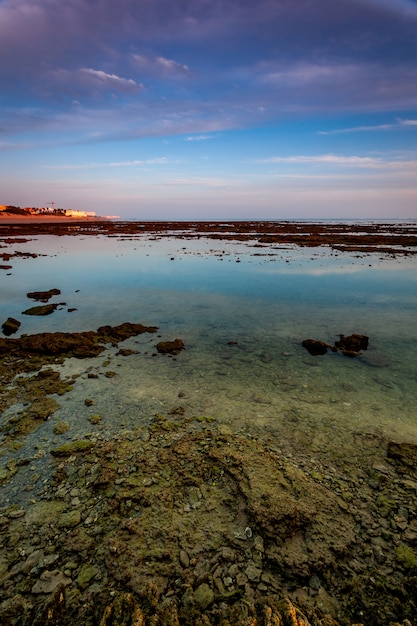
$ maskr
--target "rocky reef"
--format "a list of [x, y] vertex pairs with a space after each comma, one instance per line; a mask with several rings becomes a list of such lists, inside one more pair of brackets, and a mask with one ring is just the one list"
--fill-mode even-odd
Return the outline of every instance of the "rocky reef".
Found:
[[[129, 430], [121, 428], [110, 436], [96, 432], [78, 439], [73, 437], [47, 452], [52, 477], [39, 480], [39, 490], [23, 483], [20, 488], [31, 493], [26, 504], [3, 501], [0, 507], [0, 623], [9, 626], [344, 626], [355, 625], [389, 626], [414, 626], [417, 609], [417, 446], [360, 433], [362, 450], [368, 447], [369, 455], [360, 467], [321, 460], [307, 449], [296, 454], [273, 439], [225, 431], [213, 416], [192, 414], [178, 392], [178, 403], [164, 414], [155, 414], [150, 424]], [[20, 441], [53, 414], [61, 397], [77, 384], [76, 376], [63, 381], [52, 365], [68, 356], [87, 359], [140, 333], [156, 333], [157, 327], [126, 323], [81, 333], [47, 333], [0, 340], [1, 413], [19, 401], [24, 408], [19, 416], [1, 422], [1, 451], [18, 448]], [[10, 460], [0, 465], [0, 485], [12, 482], [32, 459]], [[161, 356], [180, 353], [185, 343], [178, 339], [157, 350]], [[61, 421], [54, 426], [54, 434], [65, 433], [67, 425]], [[122, 347], [118, 353], [126, 359], [136, 352]], [[91, 427], [100, 422], [100, 416], [90, 416]], [[356, 348], [363, 340], [353, 335]], [[85, 408], [95, 403], [86, 397]]]
[[[416, 454], [408, 452], [407, 471], [414, 476], [405, 476], [389, 463], [374, 468], [368, 484], [351, 485], [349, 498], [337, 488], [338, 478], [323, 475], [316, 463], [301, 465], [282, 451], [250, 437], [222, 434], [212, 419], [187, 417], [176, 407], [169, 416], [156, 415], [151, 426], [119, 433], [112, 440], [71, 442], [53, 450], [55, 469], [54, 478], [26, 510], [14, 504], [0, 509], [1, 546], [0, 551], [0, 623], [16, 626], [21, 624], [126, 626], [132, 624], [201, 626], [292, 625], [331, 626], [351, 624], [413, 624], [415, 613], [417, 521], [411, 521], [411, 508], [415, 514], [417, 480]], [[392, 479], [396, 484], [395, 496], [389, 489]], [[375, 532], [379, 522], [383, 532]]]

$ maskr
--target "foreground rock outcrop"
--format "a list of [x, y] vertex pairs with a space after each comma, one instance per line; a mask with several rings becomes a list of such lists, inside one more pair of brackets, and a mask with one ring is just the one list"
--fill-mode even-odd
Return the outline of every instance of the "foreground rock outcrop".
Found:
[[159, 328], [126, 322], [118, 326], [103, 326], [94, 331], [68, 333], [64, 332], [40, 333], [33, 335], [25, 335], [19, 338], [0, 338], [0, 354], [40, 355], [57, 356], [70, 356], [81, 358], [96, 356], [105, 349], [105, 344], [109, 343], [113, 345], [130, 337], [145, 333], [155, 333]]
[[[183, 417], [178, 409], [169, 417], [156, 415], [151, 426], [121, 433], [110, 440], [72, 442], [67, 454], [57, 449], [54, 478], [27, 509], [14, 505], [0, 508], [0, 590], [0, 622], [13, 626], [24, 624], [48, 626], [130, 626], [134, 624], [170, 626], [268, 626], [332, 626], [362, 623], [376, 625], [413, 624], [417, 562], [412, 525], [402, 519], [411, 485], [387, 465], [376, 469], [387, 479], [380, 484], [378, 498], [366, 514], [361, 507], [368, 490], [360, 485], [348, 500], [337, 492], [339, 480], [326, 481], [313, 466], [302, 470], [297, 461], [249, 436], [221, 434], [213, 421]], [[374, 543], [376, 522], [381, 515], [401, 526], [405, 532]], [[397, 500], [391, 500], [385, 492], [392, 480], [397, 480]], [[408, 471], [417, 471], [415, 456]], [[365, 551], [370, 565], [360, 564]]]

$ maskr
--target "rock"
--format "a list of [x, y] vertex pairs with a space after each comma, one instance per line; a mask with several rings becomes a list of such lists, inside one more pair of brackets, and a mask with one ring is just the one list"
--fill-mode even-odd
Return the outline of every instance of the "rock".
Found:
[[392, 460], [398, 465], [407, 468], [417, 469], [417, 445], [409, 443], [403, 443], [389, 442], [387, 449], [387, 458]]
[[112, 605], [107, 606], [100, 622], [99, 626], [144, 626], [145, 622], [145, 617], [140, 607], [136, 603], [132, 593], [124, 593], [116, 598]]
[[46, 603], [41, 613], [40, 613], [32, 624], [32, 626], [55, 626], [62, 623], [66, 612], [66, 606], [65, 587], [63, 584], [59, 584], [54, 591]]
[[43, 549], [38, 549], [40, 550], [36, 550], [30, 554], [23, 565], [22, 569], [23, 573], [28, 573], [33, 568], [37, 566], [40, 561], [44, 556], [44, 552]]
[[327, 344], [321, 341], [312, 339], [307, 339], [302, 342], [302, 345], [311, 355], [315, 356], [319, 355], [323, 355], [327, 353], [328, 348], [333, 348]]
[[[0, 338], [0, 354], [10, 354], [27, 355], [36, 354], [56, 356], [66, 355], [66, 357], [73, 356], [77, 358], [87, 358], [99, 355], [106, 347], [102, 344], [111, 343], [117, 346], [117, 342], [146, 332], [153, 333], [157, 331], [157, 327], [147, 327], [140, 324], [126, 322], [116, 327], [106, 326], [101, 327], [96, 331], [91, 331], [68, 333], [63, 332], [45, 333], [40, 333], [33, 335], [24, 335], [23, 337], [6, 339]], [[54, 307], [59, 305], [43, 305], [47, 307]], [[44, 307], [33, 307], [37, 309]]]
[[59, 305], [58, 303], [54, 304], [49, 304], [32, 307], [22, 312], [22, 314], [34, 316], [44, 316], [52, 314], [56, 309]]
[[261, 577], [262, 571], [263, 570], [257, 567], [252, 563], [249, 563], [249, 564], [245, 571], [245, 574], [249, 580], [255, 582], [259, 582]]
[[56, 457], [66, 457], [78, 452], [84, 452], [90, 450], [94, 445], [91, 441], [85, 440], [77, 440], [63, 445], [56, 448], [50, 451], [51, 454]]
[[52, 296], [61, 294], [61, 290], [54, 288], [47, 291], [39, 291], [27, 293], [27, 297], [32, 299], [36, 301], [44, 302], [48, 302], [48, 301]]
[[70, 427], [68, 423], [64, 421], [59, 421], [61, 422], [56, 423], [53, 428], [53, 433], [57, 435], [63, 434], [68, 431]]
[[60, 585], [68, 586], [71, 582], [71, 579], [65, 576], [61, 571], [57, 570], [49, 571], [47, 570], [42, 573], [39, 579], [33, 586], [31, 590], [32, 594], [48, 594], [53, 592]]
[[74, 528], [80, 523], [81, 519], [81, 515], [80, 511], [76, 509], [68, 512], [69, 513], [62, 513], [59, 517], [56, 524], [58, 528]]
[[213, 602], [214, 598], [214, 593], [207, 583], [202, 583], [194, 592], [194, 598], [195, 602], [199, 605], [202, 610], [204, 610]]
[[187, 568], [189, 567], [190, 561], [189, 557], [186, 551], [182, 550], [181, 549], [179, 556], [179, 560], [182, 567], [186, 569]]
[[21, 325], [21, 322], [13, 318], [9, 317], [2, 325], [2, 330], [4, 335], [9, 336], [17, 331]]
[[116, 356], [129, 356], [134, 354], [138, 354], [138, 351], [131, 349], [125, 348], [121, 348], [116, 354]]
[[82, 590], [86, 589], [90, 582], [96, 577], [99, 572], [99, 570], [96, 566], [88, 564], [82, 565], [82, 567], [77, 577], [76, 584], [77, 582], [78, 587]]
[[178, 338], [172, 341], [167, 341], [158, 343], [156, 347], [158, 352], [163, 354], [167, 354], [167, 353], [175, 355], [179, 354], [181, 350], [185, 349], [184, 341]]
[[339, 341], [336, 341], [335, 344], [336, 348], [340, 349], [345, 356], [357, 356], [359, 352], [363, 350], [367, 350], [369, 342], [369, 337], [359, 334], [353, 334], [345, 338], [345, 335], [340, 335]]

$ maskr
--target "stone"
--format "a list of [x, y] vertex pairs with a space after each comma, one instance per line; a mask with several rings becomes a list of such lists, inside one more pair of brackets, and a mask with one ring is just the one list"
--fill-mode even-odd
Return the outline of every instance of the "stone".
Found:
[[43, 549], [39, 549], [31, 553], [28, 557], [23, 565], [22, 570], [25, 573], [29, 573], [32, 568], [36, 567], [43, 557], [44, 553]]
[[369, 338], [365, 335], [357, 334], [353, 334], [345, 338], [345, 335], [340, 335], [339, 341], [336, 341], [335, 344], [336, 348], [340, 349], [345, 356], [357, 356], [359, 352], [363, 350], [367, 350], [369, 342]]
[[55, 304], [48, 304], [32, 307], [22, 312], [22, 314], [26, 315], [35, 316], [44, 316], [52, 314], [56, 309], [60, 305], [57, 303]]
[[311, 339], [307, 339], [302, 342], [302, 346], [313, 356], [323, 355], [327, 353], [327, 351], [330, 346], [322, 341]]
[[47, 570], [42, 573], [40, 577], [33, 586], [31, 590], [32, 594], [50, 594], [60, 585], [68, 586], [72, 582], [70, 578], [66, 577], [61, 571], [57, 570], [51, 571]]
[[245, 570], [245, 573], [248, 579], [253, 582], [259, 582], [261, 578], [262, 570], [251, 563], [249, 563], [249, 564]]
[[107, 606], [100, 622], [99, 626], [145, 626], [145, 618], [141, 609], [135, 601], [133, 594], [129, 593], [123, 593], [116, 598], [112, 605]]
[[76, 582], [79, 588], [82, 590], [86, 589], [90, 582], [96, 577], [100, 570], [95, 566], [90, 564], [86, 564], [82, 566], [82, 567], [77, 577]]
[[48, 302], [48, 300], [53, 296], [62, 294], [61, 293], [60, 289], [54, 288], [47, 291], [38, 291], [27, 293], [27, 297], [36, 301], [44, 302]]
[[21, 322], [17, 320], [14, 318], [9, 317], [2, 325], [2, 330], [4, 335], [9, 336], [17, 331], [21, 325]]
[[178, 338], [172, 341], [159, 342], [156, 347], [158, 352], [162, 354], [169, 354], [176, 355], [180, 353], [185, 347], [184, 341]]
[[388, 443], [387, 452], [387, 458], [393, 460], [397, 465], [402, 466], [406, 468], [417, 468], [417, 445], [409, 443], [397, 443], [392, 441]]
[[63, 445], [56, 448], [50, 451], [51, 454], [56, 457], [66, 457], [70, 456], [75, 453], [80, 452], [84, 452], [90, 450], [95, 445], [91, 441], [85, 440], [77, 440]]
[[214, 593], [207, 583], [202, 583], [194, 592], [194, 600], [200, 607], [203, 611], [213, 602], [214, 598]]
[[180, 550], [179, 558], [180, 564], [181, 564], [183, 568], [188, 568], [190, 563], [190, 560], [188, 555], [186, 551], [182, 550]]
[[[157, 331], [157, 327], [148, 327], [141, 324], [135, 324], [126, 322], [118, 326], [102, 326], [96, 331], [91, 331], [68, 333], [64, 332], [42, 333], [31, 335], [25, 335], [19, 338], [0, 338], [0, 354], [16, 354], [20, 356], [31, 355], [72, 356], [78, 358], [87, 358], [97, 356], [105, 349], [105, 344], [117, 345], [117, 342], [146, 332], [153, 333]], [[33, 309], [40, 309], [44, 307], [32, 307], [32, 313], [24, 312], [28, 314], [46, 314], [44, 313], [33, 313]], [[43, 305], [47, 307], [54, 307], [59, 305]]]
[[57, 521], [57, 528], [74, 528], [80, 523], [81, 519], [81, 515], [80, 511], [76, 509], [67, 513], [62, 513], [59, 517]]

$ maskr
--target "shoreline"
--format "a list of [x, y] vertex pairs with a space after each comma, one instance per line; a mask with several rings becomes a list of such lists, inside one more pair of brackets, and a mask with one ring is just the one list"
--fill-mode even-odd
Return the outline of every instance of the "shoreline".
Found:
[[108, 221], [115, 218], [111, 218], [98, 216], [75, 217], [67, 216], [52, 216], [46, 215], [30, 216], [16, 215], [8, 214], [4, 215], [5, 212], [0, 212], [0, 225], [3, 224], [11, 225], [16, 224], [29, 224], [46, 223], [50, 224], [59, 223], [95, 222]]
[[[125, 336], [121, 328], [105, 326], [82, 333], [38, 333], [21, 339], [5, 338], [0, 356], [1, 406], [0, 481], [4, 497], [0, 510], [0, 623], [9, 626], [125, 626], [129, 624], [168, 626], [264, 626], [344, 626], [351, 625], [415, 626], [415, 578], [417, 571], [417, 447], [359, 429], [349, 458], [326, 458], [273, 437], [268, 431], [256, 434], [240, 427], [228, 430], [215, 414], [197, 413], [178, 382], [170, 404], [152, 415], [148, 424], [129, 429], [122, 426], [106, 428], [106, 415], [94, 407], [94, 381], [99, 378], [117, 381], [118, 358], [135, 360], [137, 368], [153, 367], [158, 357], [174, 370], [181, 355], [146, 354], [122, 346]], [[132, 236], [125, 224], [83, 224], [77, 221], [78, 226], [37, 224], [44, 234]], [[231, 223], [210, 223], [201, 236], [201, 223], [187, 223], [186, 237], [234, 238], [253, 243], [253, 222], [242, 224], [242, 231], [233, 233]], [[89, 420], [87, 433], [71, 435], [71, 426], [54, 415], [83, 379], [86, 385], [76, 409], [80, 420]], [[133, 225], [137, 235], [184, 238], [184, 225], [177, 223], [150, 223], [144, 233], [140, 222]], [[293, 237], [284, 224], [264, 223], [255, 236], [268, 240], [258, 246], [270, 246], [269, 237]], [[83, 362], [82, 373], [63, 376], [53, 367], [74, 351]], [[308, 419], [308, 414], [288, 411], [286, 419], [297, 429], [299, 421]], [[37, 438], [36, 450], [27, 454], [21, 444], [29, 437]], [[285, 379], [283, 400], [296, 389]], [[309, 226], [307, 236], [325, 236]], [[20, 232], [13, 231], [10, 242], [17, 243]], [[91, 361], [100, 349], [100, 364]], [[127, 321], [122, 329], [134, 330]], [[43, 472], [46, 462], [52, 473]]]
[[0, 215], [0, 237], [43, 235], [128, 236], [179, 237], [183, 239], [197, 239], [202, 237], [214, 240], [246, 242], [260, 248], [290, 245], [310, 248], [317, 247], [327, 247], [338, 253], [357, 253], [363, 255], [378, 253], [385, 256], [406, 255], [417, 255], [417, 221], [392, 223], [333, 222], [325, 223], [298, 221], [166, 221], [125, 221], [108, 217], [87, 217], [83, 218], [43, 216], [31, 217], [4, 217]]

